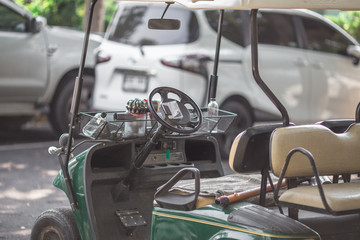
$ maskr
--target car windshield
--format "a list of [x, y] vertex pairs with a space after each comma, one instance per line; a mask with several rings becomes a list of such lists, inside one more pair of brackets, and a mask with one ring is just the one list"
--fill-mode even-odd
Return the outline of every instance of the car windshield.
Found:
[[150, 30], [147, 25], [147, 21], [152, 18], [160, 18], [162, 15], [166, 5], [162, 6], [146, 5], [120, 7], [113, 21], [113, 26], [110, 31], [108, 38], [110, 40], [133, 45], [158, 45], [177, 44], [193, 42], [199, 37], [199, 26], [195, 15], [192, 11], [175, 7], [170, 7], [164, 16], [173, 16], [181, 21], [181, 26], [179, 30], [168, 31], [158, 30]]

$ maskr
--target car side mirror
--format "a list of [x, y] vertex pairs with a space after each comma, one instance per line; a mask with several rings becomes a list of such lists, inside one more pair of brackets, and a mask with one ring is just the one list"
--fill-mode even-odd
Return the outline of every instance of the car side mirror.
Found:
[[47, 23], [46, 18], [39, 16], [35, 18], [32, 18], [30, 21], [30, 27], [29, 31], [33, 33], [37, 33], [40, 32], [42, 26], [46, 25]]
[[354, 65], [358, 65], [360, 60], [360, 46], [356, 45], [349, 45], [347, 48], [347, 53], [348, 55], [353, 57], [354, 58], [353, 61]]
[[38, 24], [35, 18], [32, 18], [30, 21], [30, 23], [29, 32], [34, 33], [35, 33], [39, 32], [38, 25]]
[[180, 20], [176, 19], [150, 19], [148, 22], [148, 27], [149, 29], [162, 30], [177, 30], [180, 28], [181, 24]]

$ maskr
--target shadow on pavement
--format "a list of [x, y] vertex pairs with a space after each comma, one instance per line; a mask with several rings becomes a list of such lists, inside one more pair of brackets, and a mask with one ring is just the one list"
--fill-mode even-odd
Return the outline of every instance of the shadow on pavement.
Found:
[[52, 129], [50, 125], [47, 121], [32, 121], [25, 124], [19, 129], [16, 130], [12, 129], [0, 129], [0, 145], [9, 144], [25, 143], [40, 142], [58, 140], [58, 136]]
[[31, 230], [36, 218], [46, 209], [65, 206], [69, 205], [65, 194], [60, 190], [53, 187], [52, 182], [59, 170], [58, 159], [54, 156], [49, 155], [47, 150], [50, 144], [56, 144], [58, 138], [51, 128], [47, 121], [29, 122], [17, 130], [0, 129], [0, 231], [0, 239], [10, 239], [23, 240], [30, 239]]

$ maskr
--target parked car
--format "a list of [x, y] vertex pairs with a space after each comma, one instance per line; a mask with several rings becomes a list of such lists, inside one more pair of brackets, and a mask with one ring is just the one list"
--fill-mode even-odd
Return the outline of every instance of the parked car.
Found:
[[[116, 110], [125, 108], [127, 100], [136, 94], [140, 98], [146, 98], [152, 89], [159, 86], [170, 86], [184, 91], [201, 106], [207, 106], [208, 76], [212, 71], [219, 11], [215, 10], [201, 10], [191, 11], [184, 8], [173, 6], [165, 13], [181, 19], [182, 24], [180, 29], [171, 33], [160, 30], [149, 30], [146, 23], [148, 18], [160, 18], [164, 10], [164, 6], [153, 3], [147, 4], [121, 2], [105, 34], [105, 38], [97, 51], [96, 80], [93, 99], [93, 109]], [[360, 70], [359, 66], [360, 48], [356, 40], [335, 24], [315, 12], [304, 10], [261, 10], [259, 17], [260, 68], [262, 77], [287, 108], [292, 122], [299, 123], [312, 122], [332, 118], [353, 118], [355, 108], [359, 100], [360, 84]], [[279, 119], [278, 111], [254, 82], [251, 70], [249, 11], [225, 10], [222, 45], [220, 56], [219, 81], [222, 82], [217, 90], [217, 100], [221, 108], [238, 114], [238, 118], [233, 125], [233, 129], [221, 145], [223, 153], [227, 154], [233, 139], [240, 131], [258, 121], [268, 121]]]
[[[28, 11], [9, 0], [0, 0], [0, 120], [3, 126], [11, 125], [17, 126], [37, 114], [43, 112], [47, 113], [50, 121], [55, 130], [60, 133], [67, 132], [69, 122], [68, 118], [75, 79], [77, 75], [81, 56], [78, 50], [82, 45], [84, 36], [83, 32], [57, 27], [48, 26], [45, 19], [40, 17], [36, 18]], [[93, 34], [89, 43], [88, 56], [85, 69], [83, 99], [82, 109], [87, 109], [88, 101], [91, 94], [94, 82], [94, 62], [93, 50], [100, 44], [102, 37]]]

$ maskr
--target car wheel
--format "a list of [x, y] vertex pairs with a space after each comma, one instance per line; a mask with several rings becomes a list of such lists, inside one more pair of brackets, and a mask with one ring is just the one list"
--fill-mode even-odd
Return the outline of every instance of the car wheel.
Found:
[[74, 216], [70, 208], [59, 208], [57, 209], [50, 209], [43, 212], [36, 220], [31, 233], [31, 240], [81, 240], [81, 239], [75, 220]]
[[225, 134], [223, 134], [216, 136], [217, 140], [219, 144], [219, 148], [221, 156], [224, 159], [228, 158], [229, 154], [233, 141], [237, 135], [247, 128], [253, 125], [254, 121], [253, 116], [249, 107], [242, 103], [238, 101], [231, 100], [225, 102], [221, 107], [222, 110], [228, 111], [237, 114], [237, 115], [229, 127]]
[[[52, 126], [55, 131], [59, 134], [66, 133], [69, 129], [69, 125], [71, 117], [70, 115], [70, 111], [75, 83], [76, 76], [68, 76], [64, 84], [61, 85], [55, 95], [50, 107], [49, 119]], [[84, 75], [83, 80], [83, 85], [81, 94], [81, 98], [79, 107], [79, 111], [85, 112], [90, 110], [90, 100], [94, 85], [94, 77], [91, 75]]]

